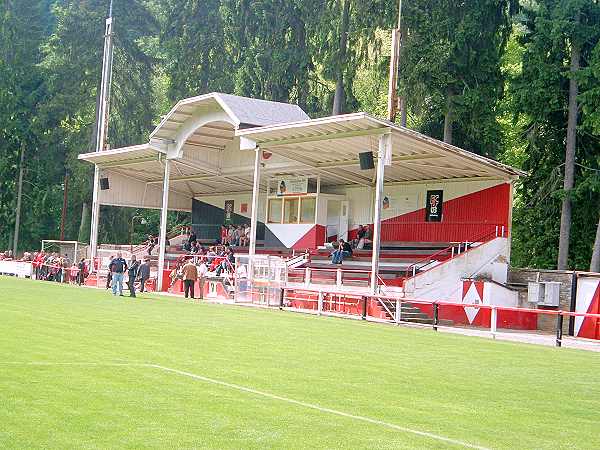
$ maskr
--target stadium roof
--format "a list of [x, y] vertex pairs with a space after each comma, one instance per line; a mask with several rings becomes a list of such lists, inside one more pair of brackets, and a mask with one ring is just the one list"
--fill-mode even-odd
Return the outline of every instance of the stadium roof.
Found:
[[392, 141], [392, 164], [385, 169], [385, 182], [438, 181], [467, 178], [472, 179], [492, 177], [514, 179], [525, 173], [509, 166], [473, 153], [387, 121], [373, 117], [366, 113], [357, 113], [242, 130], [237, 130], [236, 135], [253, 141], [262, 149], [282, 156], [316, 171], [335, 171], [357, 181], [369, 182], [374, 176], [368, 171], [357, 170], [359, 166], [358, 153], [371, 151], [377, 155], [379, 135], [390, 134]]
[[222, 93], [213, 93], [190, 98], [179, 101], [163, 119], [156, 129], [150, 134], [150, 139], [172, 139], [179, 128], [202, 107], [209, 108], [217, 105], [224, 110], [231, 119], [235, 128], [244, 128], [271, 125], [311, 119], [298, 105], [255, 99]]

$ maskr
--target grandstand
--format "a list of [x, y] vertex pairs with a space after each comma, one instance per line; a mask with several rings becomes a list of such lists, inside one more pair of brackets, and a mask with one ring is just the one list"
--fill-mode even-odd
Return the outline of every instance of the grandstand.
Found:
[[[221, 224], [251, 225], [250, 246], [234, 249], [238, 257], [248, 254], [243, 282], [252, 292], [244, 300], [263, 298], [252, 261], [262, 254], [285, 261], [285, 280], [270, 280], [282, 288], [282, 298], [292, 294], [296, 302], [311, 302], [312, 296], [302, 290], [344, 293], [348, 299], [382, 295], [402, 299], [406, 316], [425, 322], [433, 320], [431, 308], [409, 303], [409, 299], [475, 304], [509, 308], [538, 307], [525, 301], [518, 287], [509, 284], [513, 183], [524, 174], [513, 168], [362, 113], [310, 119], [298, 106], [215, 93], [179, 101], [150, 135], [149, 143], [79, 155], [79, 159], [95, 165], [104, 180], [98, 203], [106, 205], [161, 209], [162, 215], [158, 253], [151, 255], [156, 290], [180, 293], [180, 286], [169, 279], [173, 266], [184, 254], [180, 246], [186, 235], [170, 235], [166, 227], [166, 210], [191, 211], [191, 227], [204, 245], [218, 241]], [[355, 239], [362, 224], [370, 231], [366, 244], [337, 266], [330, 264], [331, 241]], [[204, 286], [223, 300], [234, 301], [239, 276], [229, 276]], [[102, 258], [93, 265], [99, 270], [88, 281], [99, 286], [108, 255], [117, 248], [91, 248], [89, 252]], [[443, 318], [457, 323], [476, 324], [479, 319], [464, 308]], [[535, 330], [537, 325], [516, 316], [508, 319], [507, 327]], [[393, 319], [395, 308], [378, 299], [378, 317]], [[144, 248], [129, 249], [141, 256]]]

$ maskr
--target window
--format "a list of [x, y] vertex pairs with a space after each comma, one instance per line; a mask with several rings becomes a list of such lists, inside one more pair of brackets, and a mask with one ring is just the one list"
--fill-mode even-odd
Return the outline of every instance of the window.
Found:
[[308, 198], [302, 198], [301, 201], [300, 219], [300, 223], [315, 223], [316, 198], [312, 198], [306, 197]]
[[298, 223], [298, 216], [299, 198], [286, 198], [284, 201], [284, 212], [283, 223], [287, 224], [291, 224]]
[[271, 199], [269, 202], [269, 206], [268, 223], [281, 223], [282, 206], [283, 200], [281, 199]]

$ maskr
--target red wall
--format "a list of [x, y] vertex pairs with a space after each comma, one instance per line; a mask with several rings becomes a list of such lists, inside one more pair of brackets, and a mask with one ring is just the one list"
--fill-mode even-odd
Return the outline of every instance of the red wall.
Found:
[[429, 242], [456, 242], [481, 238], [488, 234], [494, 233], [496, 226], [504, 226], [507, 234], [508, 232], [511, 202], [510, 184], [505, 183], [489, 188], [451, 200], [444, 200], [443, 207], [443, 222], [425, 222], [426, 212], [425, 208], [419, 210], [382, 221], [382, 241]]

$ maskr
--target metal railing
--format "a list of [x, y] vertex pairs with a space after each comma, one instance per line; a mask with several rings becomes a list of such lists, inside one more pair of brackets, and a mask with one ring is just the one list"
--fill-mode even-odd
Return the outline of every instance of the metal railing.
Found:
[[[500, 329], [535, 333], [536, 337], [542, 329], [524, 329], [516, 327], [500, 326], [499, 321], [499, 313], [508, 312], [536, 315], [536, 324], [539, 317], [555, 317], [554, 333], [546, 333], [546, 336], [554, 336], [555, 346], [562, 347], [564, 328], [564, 318], [577, 317], [595, 319], [600, 326], [600, 314], [584, 313], [560, 310], [552, 310], [533, 308], [524, 308], [493, 305], [460, 303], [447, 301], [436, 301], [417, 299], [409, 299], [385, 295], [362, 294], [331, 290], [321, 290], [308, 288], [298, 289], [291, 288], [285, 291], [292, 291], [291, 295], [284, 293], [280, 308], [299, 309], [303, 311], [312, 310], [319, 315], [325, 315], [332, 312], [337, 315], [360, 316], [362, 320], [373, 320], [397, 324], [406, 323], [415, 323], [410, 320], [402, 317], [402, 305], [419, 305], [431, 307], [432, 313], [429, 326], [436, 331], [440, 328], [472, 328], [486, 331], [493, 337], [500, 333]], [[441, 313], [446, 307], [451, 307], [463, 309], [470, 308], [481, 310], [486, 310], [490, 312], [489, 325], [485, 327], [474, 325], [453, 326], [448, 324], [442, 324]], [[368, 314], [367, 302], [372, 302], [382, 307], [381, 312], [388, 314], [387, 318], [376, 317]], [[313, 308], [295, 308], [288, 303], [298, 301], [315, 304]], [[346, 311], [342, 308], [326, 307], [335, 304], [350, 305], [356, 310]], [[395, 305], [394, 312], [388, 307], [387, 303]]]
[[[494, 231], [488, 232], [485, 233], [467, 241], [457, 242], [453, 243], [449, 246], [432, 254], [427, 257], [412, 264], [405, 270], [405, 278], [411, 278], [432, 269], [433, 267], [422, 271], [422, 269], [437, 262], [445, 262], [453, 259], [467, 252], [476, 246], [486, 243], [497, 237], [505, 237], [505, 227], [503, 226], [496, 225]], [[450, 255], [441, 261], [435, 258], [443, 255]]]

